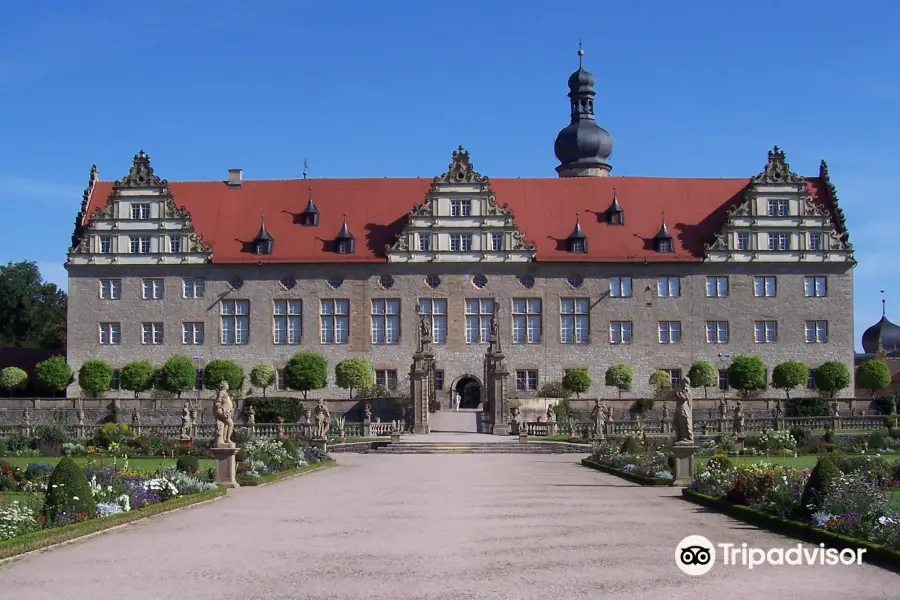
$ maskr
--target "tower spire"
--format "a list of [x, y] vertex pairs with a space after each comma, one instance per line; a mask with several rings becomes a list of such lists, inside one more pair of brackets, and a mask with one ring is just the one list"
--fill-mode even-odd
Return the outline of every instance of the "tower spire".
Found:
[[882, 297], [881, 301], [882, 305], [882, 318], [886, 318], [886, 307], [885, 290], [880, 290]]
[[583, 69], [583, 59], [584, 53], [582, 45], [582, 41], [583, 40], [579, 39], [578, 48], [579, 66], [579, 70]]

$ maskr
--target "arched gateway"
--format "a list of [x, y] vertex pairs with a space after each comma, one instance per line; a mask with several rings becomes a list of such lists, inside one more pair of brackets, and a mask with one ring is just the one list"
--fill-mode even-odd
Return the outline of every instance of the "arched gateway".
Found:
[[461, 398], [460, 409], [477, 409], [482, 405], [483, 399], [483, 386], [478, 377], [470, 374], [466, 374], [461, 376], [457, 379], [452, 387], [453, 392], [459, 394]]

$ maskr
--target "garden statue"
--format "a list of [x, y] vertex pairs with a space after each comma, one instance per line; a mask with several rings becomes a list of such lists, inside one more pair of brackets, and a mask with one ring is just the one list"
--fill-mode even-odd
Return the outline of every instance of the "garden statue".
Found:
[[742, 403], [739, 399], [735, 405], [734, 409], [733, 430], [734, 434], [739, 436], [744, 434], [745, 418], [743, 412]]
[[255, 408], [251, 404], [247, 410], [246, 415], [247, 413], [247, 426], [254, 426], [256, 417], [255, 414]]
[[777, 418], [781, 418], [783, 414], [781, 399], [777, 397], [776, 401], [775, 412], [775, 417]]
[[492, 317], [490, 325], [490, 333], [489, 342], [497, 342], [499, 339], [499, 323], [497, 317]]
[[837, 401], [833, 401], [831, 405], [832, 409], [833, 415], [836, 418], [840, 416], [839, 413], [839, 408], [838, 403]]
[[431, 327], [430, 318], [426, 315], [422, 315], [420, 319], [420, 333], [422, 341], [431, 341], [432, 334]]
[[669, 411], [668, 404], [667, 402], [663, 402], [662, 413], [662, 419], [664, 422], [668, 421], [669, 417]]
[[366, 401], [364, 406], [363, 417], [363, 422], [371, 422], [372, 418], [372, 408], [370, 402]]
[[606, 414], [605, 416], [606, 409], [601, 403], [599, 399], [597, 399], [592, 410], [591, 415], [593, 427], [593, 436], [598, 437], [602, 435], [603, 425], [606, 419]]
[[186, 402], [183, 407], [181, 421], [181, 435], [182, 439], [191, 439], [191, 419], [188, 405]]
[[410, 433], [414, 433], [414, 419], [413, 408], [411, 404], [406, 404], [403, 409], [404, 415], [405, 429]]
[[684, 376], [680, 386], [676, 394], [676, 411], [673, 420], [673, 428], [675, 435], [675, 444], [693, 446], [694, 442], [692, 411], [692, 394], [690, 386], [691, 382], [689, 376]]
[[131, 416], [131, 425], [134, 430], [140, 426], [140, 417], [137, 408], [133, 408]]
[[554, 421], [555, 420], [555, 416], [554, 405], [549, 403], [546, 412], [546, 417], [548, 422]]
[[216, 421], [216, 435], [213, 446], [225, 448], [234, 446], [231, 440], [234, 429], [234, 404], [228, 391], [229, 387], [226, 381], [220, 382], [214, 404], [214, 413]]
[[79, 408], [77, 412], [78, 424], [79, 426], [83, 427], [84, 425], [84, 419], [85, 415], [83, 409]]
[[724, 399], [720, 399], [718, 406], [719, 417], [721, 421], [726, 419], [727, 406]]
[[22, 417], [23, 425], [24, 425], [26, 429], [30, 427], [31, 424], [30, 419], [30, 413], [28, 408], [24, 408], [26, 409], [23, 409]]
[[327, 439], [327, 437], [331, 422], [331, 417], [323, 399], [319, 399], [318, 403], [314, 411], [315, 420], [314, 429], [314, 439]]

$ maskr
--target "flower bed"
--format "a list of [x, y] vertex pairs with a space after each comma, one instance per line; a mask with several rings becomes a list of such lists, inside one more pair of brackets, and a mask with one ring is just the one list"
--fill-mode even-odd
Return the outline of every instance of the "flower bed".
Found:
[[700, 471], [683, 494], [686, 499], [717, 508], [739, 519], [818, 543], [822, 542], [837, 547], [857, 546], [869, 549], [870, 558], [900, 568], [900, 510], [891, 506], [891, 491], [900, 478], [900, 467], [888, 463], [877, 456], [826, 457], [816, 466], [817, 475], [808, 470], [764, 463], [732, 466], [727, 457], [720, 455], [711, 458], [706, 468]]
[[331, 460], [327, 453], [313, 446], [305, 446], [298, 449], [291, 439], [261, 439], [249, 441], [243, 446], [238, 454], [237, 473], [237, 482], [242, 486], [253, 486], [301, 472], [300, 470], [327, 461]]
[[632, 438], [626, 438], [621, 447], [614, 442], [606, 440], [596, 443], [593, 448], [591, 456], [582, 463], [593, 468], [603, 467], [601, 470], [630, 479], [639, 483], [654, 485], [671, 485], [674, 478], [669, 462], [668, 454], [662, 450], [642, 447]]
[[620, 477], [627, 480], [643, 485], [652, 486], [672, 486], [674, 482], [673, 478], [659, 478], [646, 476], [636, 472], [613, 467], [607, 464], [600, 463], [590, 458], [582, 459], [581, 465]]

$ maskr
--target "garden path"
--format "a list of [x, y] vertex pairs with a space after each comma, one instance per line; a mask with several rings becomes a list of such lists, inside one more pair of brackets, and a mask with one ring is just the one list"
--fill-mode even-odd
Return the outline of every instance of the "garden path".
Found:
[[716, 565], [709, 574], [693, 578], [681, 573], [674, 564], [674, 546], [686, 535], [699, 534], [716, 541], [763, 547], [786, 547], [797, 542], [754, 529], [679, 500], [675, 488], [644, 488], [583, 467], [570, 455], [339, 455], [340, 466], [265, 487], [234, 490], [226, 500], [148, 520], [102, 535], [0, 566], [0, 597], [21, 600], [94, 600], [99, 597], [156, 600], [160, 598], [302, 600], [461, 599], [588, 599], [644, 597], [675, 600], [766, 599], [864, 600], [897, 597], [898, 575], [870, 566], [759, 567], [753, 570]]

